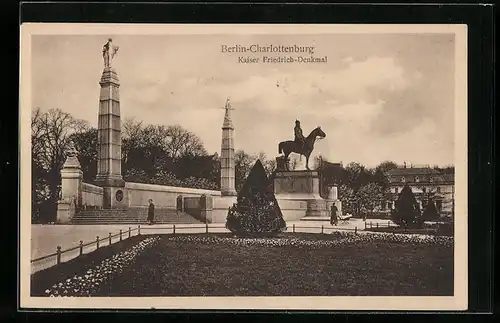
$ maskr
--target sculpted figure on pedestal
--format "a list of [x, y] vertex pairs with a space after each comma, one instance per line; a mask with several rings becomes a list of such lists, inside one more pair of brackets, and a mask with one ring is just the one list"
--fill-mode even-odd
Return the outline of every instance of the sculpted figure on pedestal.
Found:
[[310, 134], [306, 137], [303, 136], [301, 127], [300, 126], [300, 121], [296, 119], [296, 124], [294, 129], [295, 139], [287, 141], [280, 142], [278, 145], [278, 152], [284, 155], [284, 159], [288, 160], [289, 155], [293, 152], [306, 157], [306, 169], [310, 170], [308, 164], [309, 158], [314, 148], [314, 145], [317, 139], [322, 139], [326, 137], [326, 135], [323, 131], [320, 126], [319, 126], [312, 130]]
[[111, 66], [111, 62], [114, 57], [118, 51], [119, 47], [117, 46], [113, 46], [111, 37], [109, 38], [107, 42], [103, 47], [102, 51], [103, 55], [104, 63], [105, 68], [110, 68]]

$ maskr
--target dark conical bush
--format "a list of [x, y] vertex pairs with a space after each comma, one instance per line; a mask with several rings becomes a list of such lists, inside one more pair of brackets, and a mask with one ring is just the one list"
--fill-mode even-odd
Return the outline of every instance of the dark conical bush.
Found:
[[266, 234], [272, 234], [281, 232], [285, 229], [286, 225], [279, 206], [273, 192], [270, 188], [269, 181], [264, 168], [260, 160], [257, 160], [238, 195], [237, 199], [237, 203], [230, 208], [227, 217], [226, 228], [235, 234], [248, 236]]
[[395, 208], [391, 214], [392, 220], [396, 223], [403, 226], [412, 227], [417, 226], [421, 224], [421, 217], [419, 205], [417, 202], [413, 193], [408, 185], [405, 185], [399, 195], [397, 200], [395, 204]]
[[436, 220], [439, 218], [439, 214], [433, 200], [429, 200], [425, 208], [424, 209], [422, 216], [422, 220], [425, 221], [431, 221]]

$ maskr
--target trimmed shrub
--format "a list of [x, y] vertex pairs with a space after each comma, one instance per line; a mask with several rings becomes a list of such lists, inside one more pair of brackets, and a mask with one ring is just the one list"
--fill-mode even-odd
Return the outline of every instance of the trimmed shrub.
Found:
[[413, 193], [408, 185], [405, 185], [402, 190], [398, 197], [397, 201], [395, 203], [395, 208], [391, 214], [392, 221], [401, 226], [410, 227], [416, 227], [420, 226], [423, 222], [421, 216], [419, 205], [417, 202]]
[[429, 200], [426, 205], [423, 212], [422, 216], [422, 220], [425, 221], [433, 221], [439, 219], [439, 214], [437, 211], [435, 204], [433, 200]]
[[281, 232], [286, 228], [286, 224], [284, 220], [279, 206], [273, 192], [270, 188], [269, 181], [264, 168], [260, 160], [257, 160], [238, 195], [236, 204], [229, 209], [226, 224], [226, 228], [237, 235], [252, 236], [271, 235]]

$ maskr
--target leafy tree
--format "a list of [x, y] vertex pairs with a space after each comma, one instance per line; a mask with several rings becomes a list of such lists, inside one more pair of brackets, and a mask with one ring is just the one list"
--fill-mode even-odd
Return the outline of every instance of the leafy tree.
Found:
[[391, 161], [385, 161], [376, 166], [376, 167], [374, 171], [374, 180], [381, 184], [384, 188], [387, 188], [389, 183], [388, 180], [386, 173], [390, 170], [398, 167], [396, 163]]
[[275, 234], [284, 230], [286, 226], [282, 213], [273, 192], [270, 188], [269, 181], [264, 168], [260, 160], [257, 161], [250, 172], [244, 184], [237, 197], [237, 203], [230, 208], [227, 217], [226, 228], [239, 235], [244, 235]]
[[351, 188], [345, 184], [343, 184], [338, 187], [338, 197], [339, 199], [342, 203], [342, 207], [343, 213], [349, 213], [354, 215], [358, 215], [359, 211], [357, 207], [356, 200], [355, 191]]
[[132, 119], [126, 119], [123, 125], [122, 146], [122, 171], [125, 172], [130, 168], [140, 168], [145, 171], [148, 176], [152, 178], [160, 171], [166, 169], [180, 178], [185, 178], [193, 176], [201, 176], [195, 172], [198, 172], [202, 169], [208, 168], [213, 169], [210, 165], [206, 167], [204, 166], [200, 168], [200, 164], [203, 160], [211, 162], [212, 157], [209, 157], [199, 137], [178, 125], [169, 126], [157, 125], [145, 125]]
[[154, 177], [150, 178], [146, 178], [146, 182], [152, 183], [153, 184], [171, 186], [181, 186], [182, 181], [177, 178], [173, 173], [163, 170], [161, 170], [154, 175]]
[[123, 175], [123, 179], [127, 182], [143, 183], [147, 183], [149, 179], [148, 175], [141, 169], [132, 168], [128, 168]]
[[399, 225], [407, 227], [413, 227], [421, 225], [421, 217], [419, 205], [417, 202], [413, 193], [408, 185], [405, 185], [402, 190], [397, 199], [395, 203], [395, 208], [391, 214], [392, 220]]
[[356, 196], [356, 201], [359, 208], [360, 213], [366, 216], [372, 216], [375, 210], [380, 207], [381, 204], [384, 199], [384, 194], [382, 186], [372, 182], [367, 184], [363, 186], [357, 191]]
[[235, 173], [235, 181], [236, 191], [240, 191], [251, 169], [253, 162], [252, 157], [243, 150], [239, 150], [234, 153]]
[[350, 162], [344, 169], [344, 173], [342, 177], [342, 182], [346, 184], [356, 191], [361, 187], [366, 184], [374, 181], [373, 172], [369, 169], [359, 163], [355, 162]]

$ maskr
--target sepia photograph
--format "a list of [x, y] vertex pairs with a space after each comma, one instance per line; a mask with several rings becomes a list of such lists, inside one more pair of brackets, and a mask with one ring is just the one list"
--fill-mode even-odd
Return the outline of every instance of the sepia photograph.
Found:
[[36, 308], [272, 309], [377, 310], [461, 310], [467, 308], [467, 42], [465, 25], [238, 25], [140, 25], [28, 23], [21, 26], [20, 138], [21, 146], [20, 290], [21, 306]]

